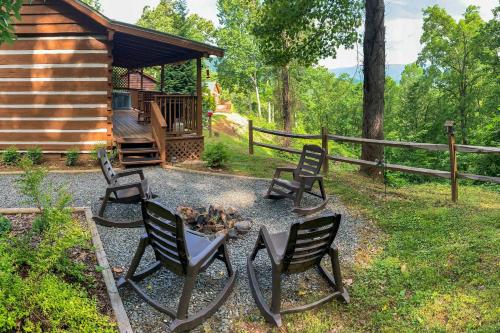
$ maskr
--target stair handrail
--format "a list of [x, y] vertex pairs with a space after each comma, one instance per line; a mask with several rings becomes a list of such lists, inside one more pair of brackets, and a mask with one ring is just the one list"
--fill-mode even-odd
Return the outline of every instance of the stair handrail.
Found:
[[161, 113], [160, 109], [158, 105], [155, 101], [150, 101], [151, 105], [151, 124], [152, 134], [158, 148], [162, 165], [166, 164], [166, 142], [167, 124], [164, 118]]

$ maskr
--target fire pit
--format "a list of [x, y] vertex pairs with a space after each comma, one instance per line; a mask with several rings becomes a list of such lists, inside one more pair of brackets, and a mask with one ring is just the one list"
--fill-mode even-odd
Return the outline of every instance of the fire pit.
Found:
[[230, 238], [235, 238], [248, 232], [251, 228], [251, 221], [243, 219], [236, 209], [232, 207], [224, 208], [223, 206], [216, 204], [208, 206], [208, 209], [203, 208], [194, 208], [187, 206], [181, 206], [177, 207], [177, 212], [187, 226], [192, 230], [204, 233], [210, 235], [222, 232], [228, 234]]

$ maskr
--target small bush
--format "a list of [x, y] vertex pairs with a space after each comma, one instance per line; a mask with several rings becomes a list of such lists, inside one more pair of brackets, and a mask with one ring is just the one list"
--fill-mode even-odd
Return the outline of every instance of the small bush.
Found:
[[71, 148], [73, 149], [69, 149], [66, 154], [66, 165], [69, 166], [75, 166], [77, 163], [79, 159], [80, 151], [76, 148]]
[[98, 151], [101, 149], [106, 149], [107, 146], [104, 144], [97, 144], [99, 145], [94, 145], [91, 151], [91, 158], [92, 160], [97, 162], [98, 160]]
[[229, 154], [225, 145], [221, 143], [216, 144], [207, 146], [201, 158], [205, 161], [206, 166], [213, 168], [221, 168], [225, 166], [227, 161], [229, 158]]
[[5, 217], [1, 215], [0, 216], [0, 236], [1, 236], [8, 233], [12, 230], [12, 224], [10, 220]]
[[24, 172], [17, 181], [21, 193], [28, 198], [27, 203], [31, 205], [35, 205], [40, 211], [40, 215], [36, 217], [33, 223], [33, 230], [37, 233], [41, 233], [48, 229], [51, 224], [60, 224], [72, 215], [67, 208], [71, 201], [71, 197], [63, 186], [56, 190], [52, 184], [44, 182], [47, 175], [47, 170], [41, 167], [34, 167], [30, 159], [25, 157], [21, 160], [20, 164]]
[[34, 148], [29, 148], [26, 153], [26, 156], [31, 160], [33, 164], [37, 165], [41, 164], [43, 155], [42, 150], [40, 147], [32, 147]]
[[7, 164], [8, 165], [16, 165], [18, 162], [20, 158], [20, 154], [18, 150], [15, 146], [9, 146], [5, 151], [2, 156], [3, 163]]

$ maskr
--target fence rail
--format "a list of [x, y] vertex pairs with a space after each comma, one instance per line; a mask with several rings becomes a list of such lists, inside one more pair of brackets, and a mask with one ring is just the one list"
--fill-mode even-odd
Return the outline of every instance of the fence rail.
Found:
[[[323, 149], [327, 152], [327, 158], [323, 166], [323, 172], [328, 173], [329, 166], [328, 160], [356, 165], [373, 167], [393, 171], [430, 176], [440, 178], [451, 179], [451, 185], [452, 199], [455, 203], [458, 199], [458, 178], [479, 181], [495, 183], [500, 184], [500, 177], [484, 176], [458, 172], [457, 167], [457, 152], [469, 153], [492, 154], [500, 154], [500, 148], [496, 147], [487, 147], [455, 144], [455, 139], [453, 122], [448, 121], [444, 124], [448, 134], [448, 144], [441, 144], [380, 140], [334, 135], [328, 134], [327, 128], [322, 128], [321, 134], [317, 135], [305, 134], [297, 134], [280, 131], [266, 129], [253, 126], [253, 121], [249, 119], [249, 153], [253, 155], [255, 146], [281, 151], [294, 154], [301, 154], [301, 150], [269, 144], [254, 141], [254, 131], [281, 137], [314, 140], [321, 140]], [[344, 142], [360, 144], [373, 144], [399, 148], [414, 149], [422, 149], [428, 151], [439, 151], [443, 152], [448, 151], [450, 154], [450, 171], [437, 170], [386, 163], [382, 161], [370, 161], [328, 154], [328, 141]]]

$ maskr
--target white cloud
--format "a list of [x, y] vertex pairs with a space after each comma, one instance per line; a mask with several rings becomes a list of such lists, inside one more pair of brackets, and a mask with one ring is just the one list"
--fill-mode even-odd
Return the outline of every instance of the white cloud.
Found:
[[188, 7], [191, 13], [195, 13], [204, 18], [212, 21], [217, 27], [218, 24], [216, 0], [187, 0]]

